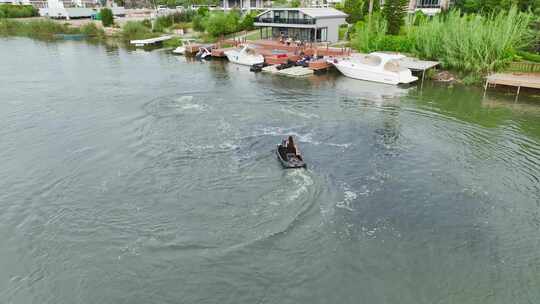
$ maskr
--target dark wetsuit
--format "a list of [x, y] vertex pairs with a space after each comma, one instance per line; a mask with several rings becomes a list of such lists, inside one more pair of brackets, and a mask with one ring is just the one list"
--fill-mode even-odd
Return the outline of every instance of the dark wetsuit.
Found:
[[295, 154], [296, 156], [296, 152], [297, 152], [295, 147], [294, 144], [288, 143], [287, 142], [286, 151], [287, 154], [291, 153], [289, 154]]

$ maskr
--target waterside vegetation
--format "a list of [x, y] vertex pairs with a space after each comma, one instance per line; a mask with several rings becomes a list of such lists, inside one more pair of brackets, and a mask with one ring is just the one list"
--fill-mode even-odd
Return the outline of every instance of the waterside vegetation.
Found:
[[68, 23], [60, 23], [50, 20], [38, 20], [22, 21], [6, 19], [0, 19], [0, 36], [23, 36], [42, 39], [50, 39], [59, 34], [66, 34], [70, 35], [77, 34], [83, 34], [89, 36], [89, 37], [100, 38], [104, 37], [104, 31], [93, 23], [89, 23], [78, 28], [70, 26]]
[[33, 17], [38, 16], [38, 11], [34, 6], [30, 5], [20, 5], [4, 4], [0, 4], [0, 18], [22, 18]]

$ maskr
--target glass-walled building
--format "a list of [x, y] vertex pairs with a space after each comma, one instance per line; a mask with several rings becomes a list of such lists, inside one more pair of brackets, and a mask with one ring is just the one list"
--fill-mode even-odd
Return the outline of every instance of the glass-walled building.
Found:
[[267, 39], [283, 37], [292, 39], [296, 41], [313, 42], [334, 42], [338, 41], [339, 26], [345, 23], [346, 14], [333, 8], [277, 8], [270, 9], [262, 13], [257, 16], [254, 25], [260, 29], [262, 37]]

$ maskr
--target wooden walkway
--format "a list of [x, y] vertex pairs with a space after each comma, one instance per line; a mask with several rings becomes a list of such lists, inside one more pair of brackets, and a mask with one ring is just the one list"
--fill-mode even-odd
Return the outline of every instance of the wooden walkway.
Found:
[[171, 35], [167, 35], [163, 36], [154, 38], [139, 40], [131, 40], [130, 43], [136, 46], [144, 46], [149, 44], [153, 44], [171, 39], [174, 37]]
[[540, 89], [540, 73], [498, 73], [496, 74], [492, 74], [487, 77], [484, 89], [484, 96], [485, 96], [487, 89], [490, 85], [501, 85], [517, 87], [516, 100], [518, 99], [521, 87]]

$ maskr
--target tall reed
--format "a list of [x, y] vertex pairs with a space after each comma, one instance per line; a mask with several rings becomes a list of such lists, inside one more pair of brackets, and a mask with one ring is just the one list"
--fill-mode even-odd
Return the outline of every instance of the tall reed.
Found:
[[459, 11], [452, 11], [445, 15], [439, 15], [430, 20], [425, 20], [409, 34], [413, 42], [412, 51], [421, 58], [439, 60], [446, 67], [466, 72], [482, 74], [498, 70], [504, 67], [514, 58], [516, 50], [526, 47], [530, 42], [530, 33], [528, 27], [531, 20], [531, 14], [520, 12], [514, 7], [507, 12], [502, 12], [485, 17], [480, 15], [461, 15]]

